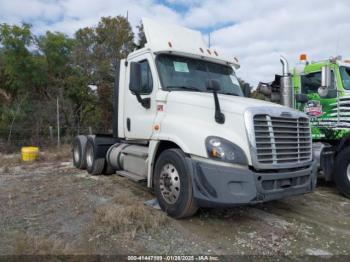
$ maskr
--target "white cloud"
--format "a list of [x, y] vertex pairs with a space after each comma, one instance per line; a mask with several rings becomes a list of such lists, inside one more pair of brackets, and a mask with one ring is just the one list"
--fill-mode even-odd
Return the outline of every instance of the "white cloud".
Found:
[[24, 1], [18, 0], [0, 0], [0, 22], [14, 23], [27, 22], [32, 24], [36, 33], [43, 33], [47, 30], [62, 31], [71, 35], [80, 27], [96, 25], [102, 16], [109, 16], [126, 15], [128, 11], [130, 21], [134, 27], [140, 20], [143, 16], [151, 17], [160, 21], [164, 21], [174, 23], [181, 21], [181, 15], [170, 8], [164, 5], [158, 3], [154, 0], [131, 0], [127, 1], [119, 0], [103, 0], [97, 1], [75, 0], [28, 0]]
[[175, 23], [198, 29], [219, 28], [211, 33], [211, 40], [214, 47], [240, 59], [241, 67], [237, 74], [247, 81], [255, 85], [260, 81], [270, 81], [276, 73], [280, 73], [279, 55], [283, 54], [289, 59], [292, 66], [300, 53], [307, 53], [312, 60], [325, 59], [340, 54], [350, 59], [350, 38], [347, 34], [350, 30], [350, 20], [347, 15], [350, 8], [350, 0], [311, 0], [307, 1], [297, 0], [271, 0], [267, 1], [257, 0], [201, 0], [166, 0], [162, 2], [155, 0], [101, 0], [97, 1], [75, 0], [0, 0], [0, 22], [17, 23], [24, 21], [33, 24], [34, 33], [42, 33], [48, 30], [61, 31], [71, 35], [79, 28], [86, 26], [92, 26], [97, 24], [101, 16], [108, 16], [125, 15], [129, 11], [129, 20], [135, 28], [141, 18], [145, 16], [164, 22]]
[[311, 60], [317, 60], [324, 59], [341, 54], [345, 57], [350, 57], [350, 50], [346, 47], [350, 46], [350, 38], [347, 34], [350, 30], [350, 21], [347, 14], [350, 9], [350, 1], [333, 1], [332, 3], [328, 1], [278, 1], [285, 3], [282, 5], [267, 5], [261, 8], [259, 14], [253, 15], [247, 11], [246, 17], [242, 13], [238, 16], [235, 24], [218, 30], [212, 33], [212, 43], [219, 49], [223, 49], [229, 54], [239, 56], [242, 68], [237, 72], [243, 79], [247, 80], [255, 85], [260, 81], [271, 81], [275, 73], [281, 73], [281, 66], [279, 62], [279, 55], [282, 54], [288, 58], [291, 66], [295, 64], [300, 53], [307, 53]]

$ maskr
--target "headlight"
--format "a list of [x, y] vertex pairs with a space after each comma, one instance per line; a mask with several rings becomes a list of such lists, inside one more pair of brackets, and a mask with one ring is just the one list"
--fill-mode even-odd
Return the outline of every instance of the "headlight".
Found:
[[213, 159], [228, 162], [245, 165], [248, 165], [247, 157], [246, 156], [242, 149], [238, 146], [227, 140], [223, 138], [212, 136], [206, 138], [206, 145], [208, 156]]

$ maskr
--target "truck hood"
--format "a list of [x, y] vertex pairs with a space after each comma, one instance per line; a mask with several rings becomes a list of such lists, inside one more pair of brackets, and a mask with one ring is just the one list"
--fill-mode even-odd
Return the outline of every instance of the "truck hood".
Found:
[[[219, 101], [220, 105], [222, 111], [237, 114], [243, 114], [247, 108], [260, 107], [272, 107], [281, 108], [282, 106], [277, 104], [260, 100], [242, 97], [222, 94], [218, 94]], [[167, 99], [167, 103], [173, 103], [180, 104], [189, 105], [193, 107], [200, 107], [215, 110], [214, 97], [212, 93], [189, 92], [187, 91], [173, 91], [169, 93]]]

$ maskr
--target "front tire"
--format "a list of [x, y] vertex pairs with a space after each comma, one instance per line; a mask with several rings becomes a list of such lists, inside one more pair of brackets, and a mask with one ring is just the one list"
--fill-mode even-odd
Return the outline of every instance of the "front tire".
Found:
[[338, 189], [342, 194], [348, 198], [350, 198], [350, 148], [346, 148], [337, 155], [335, 163], [335, 167], [334, 180], [336, 185]]
[[164, 211], [170, 216], [177, 219], [192, 216], [199, 209], [193, 196], [193, 191], [191, 173], [186, 161], [184, 153], [179, 149], [168, 149], [161, 153], [156, 163], [154, 173], [154, 189], [161, 208]]

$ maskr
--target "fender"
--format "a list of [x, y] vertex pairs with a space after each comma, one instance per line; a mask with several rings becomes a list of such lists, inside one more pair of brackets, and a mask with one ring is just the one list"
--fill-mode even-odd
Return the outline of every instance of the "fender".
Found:
[[98, 158], [105, 158], [108, 150], [113, 144], [121, 142], [119, 141], [121, 140], [112, 136], [114, 135], [110, 134], [97, 134], [92, 138], [94, 141], [94, 143], [96, 148], [95, 157]]
[[147, 187], [151, 188], [153, 185], [153, 171], [155, 164], [157, 153], [158, 155], [160, 145], [163, 143], [165, 144], [164, 150], [168, 148], [180, 148], [183, 152], [184, 150], [178, 144], [173, 141], [167, 140], [151, 140], [149, 144], [148, 158], [147, 169]]

